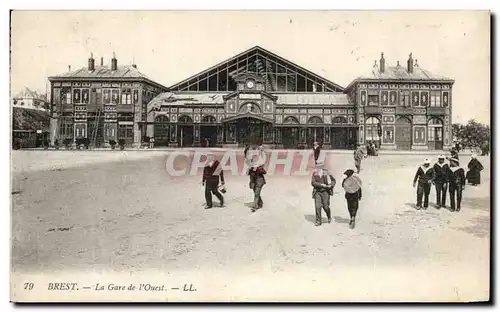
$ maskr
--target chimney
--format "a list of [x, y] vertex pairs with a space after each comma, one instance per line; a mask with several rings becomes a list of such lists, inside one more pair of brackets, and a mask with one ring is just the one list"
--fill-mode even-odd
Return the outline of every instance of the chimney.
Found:
[[419, 67], [418, 62], [418, 61], [416, 58], [415, 61], [414, 67]]
[[71, 65], [68, 65], [68, 71], [71, 72]]
[[95, 61], [93, 57], [93, 53], [91, 51], [91, 55], [89, 59], [88, 60], [88, 70], [90, 71], [94, 71], [95, 69]]
[[133, 58], [132, 67], [136, 69], [137, 69], [137, 65], [135, 63], [135, 55]]
[[409, 58], [407, 62], [407, 69], [408, 73], [413, 73], [413, 64], [412, 53], [410, 53], [409, 56]]
[[397, 67], [400, 67], [400, 64], [398, 59], [397, 63]]
[[380, 64], [380, 72], [383, 73], [385, 72], [385, 61], [384, 54], [382, 51], [381, 55]]
[[103, 57], [101, 57], [100, 65], [103, 66]]
[[374, 63], [373, 67], [377, 67], [378, 65], [377, 64], [377, 60], [374, 60]]
[[117, 61], [114, 51], [113, 54], [113, 58], [111, 60], [111, 69], [112, 71], [116, 71], [117, 69]]

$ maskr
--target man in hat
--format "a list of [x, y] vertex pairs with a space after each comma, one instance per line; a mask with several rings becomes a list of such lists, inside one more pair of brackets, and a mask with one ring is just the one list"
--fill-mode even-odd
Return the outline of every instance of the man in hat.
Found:
[[449, 188], [451, 207], [451, 211], [460, 211], [461, 207], [462, 193], [465, 187], [466, 182], [465, 173], [464, 169], [459, 166], [459, 160], [456, 158], [450, 158], [449, 179]]
[[435, 175], [435, 178], [433, 182], [435, 184], [436, 192], [436, 199], [437, 209], [441, 208], [446, 206], [446, 195], [448, 184], [448, 175], [449, 165], [445, 161], [445, 156], [441, 154], [438, 158], [438, 161], [433, 167]]
[[355, 224], [355, 220], [359, 205], [359, 199], [360, 201], [362, 196], [361, 185], [362, 183], [360, 178], [354, 174], [354, 170], [349, 169], [344, 172], [345, 177], [342, 183], [342, 187], [344, 188], [345, 192], [345, 198], [347, 202], [347, 207], [349, 212], [350, 218], [349, 227], [354, 230]]
[[360, 171], [361, 161], [364, 156], [364, 153], [360, 144], [359, 145], [358, 143], [357, 148], [354, 152], [354, 156], [355, 166], [357, 170], [357, 173], [361, 172]]
[[318, 142], [314, 142], [313, 145], [313, 153], [315, 161], [315, 165], [317, 163], [320, 155], [321, 150], [320, 146]]
[[417, 185], [418, 180], [417, 195], [417, 210], [420, 210], [422, 207], [422, 197], [424, 196], [423, 210], [428, 208], [429, 197], [431, 186], [431, 184], [434, 179], [434, 169], [430, 165], [429, 159], [425, 159], [423, 165], [419, 166], [415, 175], [413, 182], [413, 188]]
[[218, 160], [214, 160], [214, 156], [210, 153], [207, 157], [207, 163], [205, 166], [203, 171], [202, 184], [205, 188], [206, 209], [209, 209], [213, 207], [212, 197], [212, 193], [219, 199], [221, 208], [224, 206], [224, 199], [222, 195], [218, 190], [219, 182], [219, 178], [222, 185], [225, 185], [224, 177], [222, 169]]
[[311, 178], [311, 184], [313, 187], [312, 198], [314, 198], [316, 219], [315, 224], [316, 226], [320, 226], [322, 223], [321, 211], [324, 210], [326, 214], [328, 219], [328, 223], [332, 222], [331, 221], [331, 211], [329, 206], [330, 202], [330, 198], [333, 194], [333, 189], [336, 182], [333, 176], [324, 168], [323, 163], [318, 162]]

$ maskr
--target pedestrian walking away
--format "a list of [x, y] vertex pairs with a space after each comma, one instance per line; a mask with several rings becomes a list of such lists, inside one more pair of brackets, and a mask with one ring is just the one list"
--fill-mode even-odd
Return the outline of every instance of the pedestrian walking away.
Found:
[[333, 194], [333, 189], [336, 183], [336, 181], [332, 175], [325, 169], [322, 162], [318, 162], [315, 167], [315, 170], [312, 175], [311, 180], [311, 184], [313, 188], [312, 197], [314, 199], [315, 209], [315, 214], [316, 218], [315, 223], [316, 226], [320, 226], [322, 223], [322, 210], [324, 210], [326, 214], [328, 219], [327, 223], [331, 223], [330, 198]]
[[459, 166], [459, 160], [456, 158], [450, 158], [449, 179], [449, 189], [450, 199], [451, 211], [460, 211], [462, 198], [462, 193], [465, 188], [466, 181], [464, 169]]
[[317, 163], [320, 155], [321, 149], [321, 148], [318, 142], [314, 142], [313, 145], [313, 153], [315, 161], [315, 165]]
[[480, 161], [478, 160], [477, 159], [475, 154], [471, 154], [471, 160], [469, 161], [468, 166], [469, 171], [467, 173], [467, 178], [468, 182], [474, 186], [480, 184], [481, 177], [481, 173], [480, 173], [484, 168]]
[[359, 176], [355, 175], [353, 169], [349, 169], [344, 172], [345, 177], [342, 182], [342, 186], [345, 191], [345, 198], [347, 202], [347, 207], [349, 212], [350, 218], [349, 226], [351, 229], [355, 229], [355, 224], [357, 212], [359, 207], [359, 202], [362, 196], [362, 192], [361, 185], [362, 187], [362, 182]]
[[355, 165], [358, 174], [360, 173], [361, 163], [362, 159], [364, 155], [364, 153], [360, 144], [358, 144], [357, 148], [354, 152], [354, 157]]
[[213, 207], [212, 194], [218, 198], [220, 202], [220, 206], [223, 207], [224, 205], [224, 198], [219, 191], [219, 182], [223, 185], [225, 185], [224, 177], [222, 169], [218, 160], [214, 160], [214, 156], [210, 153], [207, 157], [207, 163], [205, 166], [203, 171], [202, 184], [205, 188], [206, 209], [209, 209]]
[[[425, 159], [424, 164], [418, 168], [413, 181], [413, 187], [417, 186], [417, 182], [418, 180], [417, 195], [417, 210], [420, 210], [421, 208], [426, 209], [428, 208], [429, 196], [431, 187], [431, 183], [432, 183], [435, 177], [434, 170], [430, 165], [429, 159]], [[423, 206], [422, 205], [422, 197], [424, 197]]]
[[433, 166], [435, 177], [433, 182], [435, 186], [436, 192], [436, 201], [437, 209], [440, 209], [442, 207], [446, 207], [446, 200], [448, 185], [448, 179], [449, 165], [445, 161], [445, 156], [441, 154], [438, 158], [438, 162]]

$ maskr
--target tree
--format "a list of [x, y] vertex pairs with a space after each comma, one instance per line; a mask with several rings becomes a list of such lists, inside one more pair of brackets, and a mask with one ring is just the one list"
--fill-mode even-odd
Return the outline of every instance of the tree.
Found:
[[453, 137], [457, 139], [463, 146], [468, 147], [481, 147], [485, 145], [489, 146], [490, 136], [490, 126], [477, 122], [472, 118], [466, 125], [458, 124], [457, 123], [452, 125], [452, 129]]

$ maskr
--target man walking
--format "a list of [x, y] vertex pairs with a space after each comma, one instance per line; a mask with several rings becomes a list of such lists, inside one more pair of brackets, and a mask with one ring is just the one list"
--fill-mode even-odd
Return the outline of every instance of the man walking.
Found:
[[433, 166], [435, 177], [434, 181], [436, 192], [436, 199], [437, 209], [440, 209], [442, 207], [446, 207], [446, 196], [448, 185], [448, 179], [449, 165], [445, 161], [445, 156], [441, 155], [438, 158], [438, 162]]
[[202, 184], [205, 188], [206, 209], [213, 208], [212, 195], [213, 194], [219, 199], [221, 208], [224, 206], [224, 199], [222, 195], [218, 190], [219, 182], [219, 177], [222, 185], [225, 184], [223, 172], [219, 165], [220, 164], [218, 160], [214, 160], [214, 156], [210, 153], [207, 157], [207, 163], [203, 171]]
[[459, 212], [461, 208], [462, 193], [465, 187], [466, 182], [465, 173], [464, 169], [459, 166], [459, 160], [456, 158], [450, 158], [449, 179], [449, 188], [451, 207], [451, 211], [455, 211]]
[[357, 148], [354, 152], [355, 167], [356, 167], [357, 171], [358, 175], [360, 171], [361, 161], [362, 159], [364, 154], [360, 144], [359, 145], [358, 143]]
[[313, 187], [312, 198], [314, 198], [316, 219], [315, 224], [316, 226], [320, 226], [322, 223], [321, 212], [323, 208], [326, 214], [328, 219], [328, 223], [332, 222], [331, 221], [331, 211], [329, 206], [330, 202], [330, 198], [329, 197], [333, 195], [333, 189], [336, 182], [333, 176], [326, 170], [324, 168], [322, 163], [318, 162], [316, 165], [316, 169], [312, 176], [311, 180], [311, 184]]
[[430, 167], [430, 163], [429, 159], [425, 159], [424, 164], [418, 168], [413, 181], [413, 187], [415, 187], [418, 179], [417, 196], [417, 210], [420, 210], [422, 207], [422, 198], [424, 195], [424, 199], [423, 208], [424, 210], [428, 208], [429, 194], [430, 194], [431, 184], [434, 179], [434, 168]]

